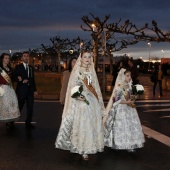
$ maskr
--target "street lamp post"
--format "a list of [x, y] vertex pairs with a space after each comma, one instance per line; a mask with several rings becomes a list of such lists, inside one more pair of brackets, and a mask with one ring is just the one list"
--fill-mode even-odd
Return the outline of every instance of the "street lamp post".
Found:
[[12, 57], [12, 50], [8, 50], [10, 54], [10, 57]]
[[[94, 53], [94, 47], [95, 49], [94, 45], [95, 47], [95, 41], [93, 35], [92, 38], [93, 51]], [[95, 28], [96, 28], [95, 24], [90, 25], [92, 26], [93, 32], [95, 32]]]
[[99, 36], [98, 38], [99, 34], [98, 36], [99, 33], [97, 29], [97, 26], [94, 24], [91, 25], [92, 29], [92, 32], [93, 30], [92, 35], [92, 40], [93, 48], [94, 62], [95, 69], [97, 72], [98, 59], [97, 61], [98, 57], [98, 40]]
[[164, 50], [161, 50], [163, 54], [163, 59], [164, 57]]
[[150, 71], [150, 60], [151, 48], [151, 43], [148, 43], [149, 47], [149, 64], [148, 71]]
[[82, 40], [79, 45], [79, 46], [80, 54], [82, 49], [82, 48], [84, 44]]

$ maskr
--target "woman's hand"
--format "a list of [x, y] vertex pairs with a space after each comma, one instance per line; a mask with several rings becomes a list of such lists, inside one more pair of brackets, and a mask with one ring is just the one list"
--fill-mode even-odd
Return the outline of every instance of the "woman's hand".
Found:
[[134, 107], [135, 105], [133, 100], [129, 99], [127, 102], [127, 105], [131, 107]]
[[134, 104], [134, 101], [130, 99], [128, 99], [127, 102], [127, 104]]

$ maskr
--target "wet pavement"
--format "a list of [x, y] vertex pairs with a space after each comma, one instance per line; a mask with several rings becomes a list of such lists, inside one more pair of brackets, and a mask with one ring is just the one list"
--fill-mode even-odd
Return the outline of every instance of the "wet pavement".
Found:
[[[80, 156], [76, 154], [72, 154], [66, 151], [55, 149], [54, 144], [60, 125], [63, 107], [56, 101], [36, 101], [34, 108], [34, 119], [36, 128], [33, 130], [26, 130], [23, 122], [25, 118], [25, 110], [23, 110], [20, 121], [16, 125], [16, 129], [12, 131], [6, 130], [5, 126], [2, 122], [0, 125], [0, 170], [85, 170], [89, 169], [98, 170], [164, 170], [170, 170], [170, 147], [157, 140], [150, 136], [145, 135], [146, 141], [144, 148], [138, 150], [135, 154], [124, 151], [115, 151], [106, 147], [104, 152], [94, 155], [90, 155], [90, 160], [87, 162], [82, 160]], [[169, 109], [170, 107], [169, 92], [165, 93], [162, 99], [158, 96], [154, 97], [154, 101], [148, 89], [149, 100], [145, 100], [145, 96], [141, 96], [140, 100], [137, 101], [136, 105], [142, 125], [150, 128], [170, 138], [170, 113]]]

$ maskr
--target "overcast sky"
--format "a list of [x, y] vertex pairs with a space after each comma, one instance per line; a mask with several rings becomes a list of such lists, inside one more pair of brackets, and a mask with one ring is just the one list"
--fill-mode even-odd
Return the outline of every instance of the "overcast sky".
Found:
[[[89, 15], [89, 13], [93, 13], [94, 15], [102, 18], [106, 15], [110, 14], [111, 16], [108, 22], [113, 22], [117, 21], [121, 17], [123, 21], [128, 19], [140, 27], [147, 23], [151, 24], [152, 20], [156, 20], [160, 28], [165, 31], [170, 30], [169, 18], [170, 12], [170, 1], [164, 0], [116, 0], [69, 0], [1, 0], [0, 5], [0, 52], [8, 52], [8, 50], [12, 50], [12, 52], [26, 50], [29, 48], [35, 48], [40, 47], [40, 44], [50, 45], [49, 39], [54, 36], [59, 35], [64, 38], [75, 38], [79, 36], [83, 39], [83, 38], [90, 39], [90, 34], [83, 31], [80, 27], [81, 24], [83, 24], [81, 17], [85, 15]], [[142, 57], [147, 58], [149, 53], [149, 47], [146, 42], [142, 43], [138, 43], [137, 45], [131, 46], [117, 53], [118, 55], [126, 53], [133, 57]], [[170, 45], [169, 43], [152, 43], [151, 50], [151, 56], [163, 57], [170, 57], [170, 53], [169, 49]], [[160, 51], [164, 49], [164, 53]]]

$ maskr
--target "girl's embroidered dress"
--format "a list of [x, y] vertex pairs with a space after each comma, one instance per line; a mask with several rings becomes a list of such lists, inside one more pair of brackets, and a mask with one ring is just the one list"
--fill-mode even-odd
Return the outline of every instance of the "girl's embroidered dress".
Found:
[[131, 107], [126, 104], [123, 104], [119, 103], [123, 100], [124, 101], [129, 99], [131, 93], [131, 89], [129, 85], [125, 87], [123, 83], [122, 85], [122, 81], [120, 81], [121, 83], [115, 89], [115, 93], [114, 97], [115, 101], [112, 106], [109, 113], [106, 122], [106, 124], [105, 145], [114, 149], [116, 149], [129, 150], [143, 147], [145, 141], [144, 136], [141, 125], [136, 108]]
[[4, 92], [3, 96], [0, 96], [0, 122], [12, 122], [18, 120], [20, 116], [20, 114], [18, 106], [18, 101], [14, 90], [11, 83], [11, 76], [12, 72], [10, 71], [5, 70], [1, 68], [0, 69], [0, 87], [3, 88]]

